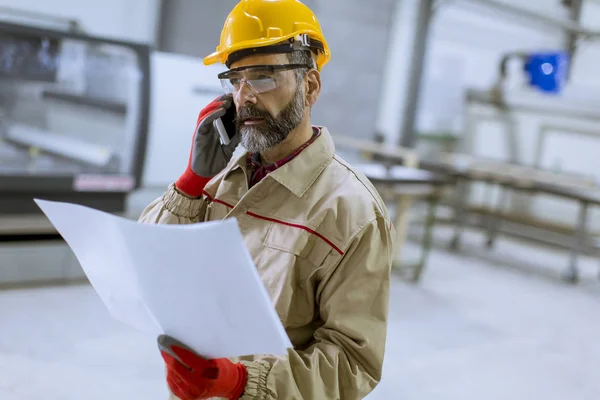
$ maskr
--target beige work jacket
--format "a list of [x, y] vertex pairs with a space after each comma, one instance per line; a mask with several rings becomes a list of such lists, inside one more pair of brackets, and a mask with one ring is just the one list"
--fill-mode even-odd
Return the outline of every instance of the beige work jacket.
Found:
[[393, 237], [394, 231], [383, 202], [370, 182], [335, 154], [333, 140], [325, 128], [321, 128], [321, 135], [291, 161], [271, 173], [249, 190], [245, 154], [231, 160], [227, 168], [209, 182], [202, 198], [192, 199], [182, 196], [171, 185], [164, 195], [151, 203], [139, 218], [142, 223], [187, 224], [235, 217], [267, 291], [294, 347], [285, 357], [258, 355], [231, 360], [245, 364], [249, 373], [243, 399], [345, 399], [360, 399], [369, 394], [381, 379], [388, 317], [388, 304]]

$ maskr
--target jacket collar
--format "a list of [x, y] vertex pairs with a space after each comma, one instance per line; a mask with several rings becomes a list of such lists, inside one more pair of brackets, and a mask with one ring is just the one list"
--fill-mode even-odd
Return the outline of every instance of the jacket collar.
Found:
[[[326, 127], [318, 127], [321, 133], [316, 140], [290, 161], [270, 173], [267, 177], [275, 180], [293, 193], [298, 197], [302, 197], [312, 185], [334, 157], [335, 152], [335, 148], [333, 140]], [[246, 160], [247, 152], [245, 151], [233, 160], [230, 164], [229, 170], [224, 174], [224, 180], [232, 172], [239, 168], [246, 169]]]
[[292, 192], [298, 197], [302, 197], [312, 185], [334, 157], [335, 147], [332, 138], [327, 129], [323, 127], [319, 127], [321, 134], [316, 140], [293, 159], [268, 175]]

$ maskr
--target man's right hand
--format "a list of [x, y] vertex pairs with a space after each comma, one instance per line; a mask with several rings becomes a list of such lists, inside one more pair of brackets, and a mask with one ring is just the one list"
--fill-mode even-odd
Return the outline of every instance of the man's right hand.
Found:
[[[176, 188], [187, 195], [194, 197], [201, 196], [204, 187], [210, 179], [223, 170], [231, 159], [232, 155], [240, 141], [239, 135], [235, 133], [235, 107], [231, 95], [224, 95], [215, 99], [200, 112], [198, 118], [187, 168], [175, 183]], [[230, 143], [226, 145], [221, 144], [219, 135], [213, 125], [214, 120], [221, 118], [223, 123], [231, 139]]]
[[236, 400], [242, 397], [247, 381], [248, 373], [246, 367], [239, 363], [234, 363], [225, 358], [208, 360], [200, 356], [183, 344], [166, 335], [160, 335], [157, 340], [161, 354], [166, 364], [167, 374], [167, 381], [170, 391], [181, 400], [199, 400], [213, 398], [224, 398], [232, 400]]

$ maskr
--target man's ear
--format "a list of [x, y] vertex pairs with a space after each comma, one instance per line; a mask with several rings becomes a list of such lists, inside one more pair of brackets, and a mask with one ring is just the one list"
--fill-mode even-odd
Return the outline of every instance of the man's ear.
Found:
[[307, 104], [306, 105], [310, 107], [315, 104], [319, 96], [321, 89], [321, 83], [320, 72], [315, 69], [310, 69], [307, 74], [306, 87], [307, 88], [306, 99]]

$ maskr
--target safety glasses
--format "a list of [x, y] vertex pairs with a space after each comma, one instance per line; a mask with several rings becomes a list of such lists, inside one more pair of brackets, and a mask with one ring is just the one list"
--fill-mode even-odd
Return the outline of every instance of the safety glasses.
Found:
[[280, 72], [290, 70], [304, 68], [311, 69], [312, 66], [305, 64], [283, 64], [279, 65], [258, 65], [234, 68], [219, 74], [218, 77], [226, 94], [233, 94], [239, 91], [244, 82], [254, 93], [259, 94], [275, 89], [281, 81], [281, 76]]

